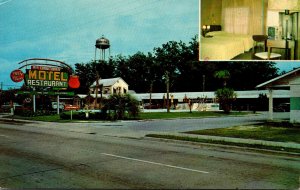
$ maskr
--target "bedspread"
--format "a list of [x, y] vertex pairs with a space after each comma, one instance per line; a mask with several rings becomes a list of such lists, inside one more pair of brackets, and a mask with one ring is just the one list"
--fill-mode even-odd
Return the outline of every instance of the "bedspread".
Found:
[[203, 60], [229, 60], [235, 57], [240, 54], [244, 53], [244, 42], [241, 40], [234, 40], [231, 38], [217, 37], [214, 37], [210, 38], [201, 38], [200, 47], [200, 59]]

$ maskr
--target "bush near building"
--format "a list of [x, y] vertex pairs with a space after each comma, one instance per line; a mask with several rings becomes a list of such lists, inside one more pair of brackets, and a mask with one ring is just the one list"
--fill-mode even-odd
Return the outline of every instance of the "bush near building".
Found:
[[[89, 110], [73, 111], [72, 114], [72, 119], [81, 120], [89, 120], [87, 119], [96, 120], [113, 120], [134, 119], [138, 118], [140, 110], [139, 109], [139, 102], [134, 98], [131, 95], [127, 94], [123, 95], [116, 94], [109, 96], [109, 98], [102, 101], [104, 106], [100, 109], [102, 110]], [[71, 117], [71, 112], [64, 112], [60, 114], [60, 118], [63, 119], [70, 119]]]
[[109, 119], [113, 120], [124, 119], [134, 119], [138, 118], [139, 112], [140, 112], [139, 107], [139, 102], [135, 98], [128, 94], [123, 95], [115, 94], [113, 95], [112, 95], [106, 100], [104, 108], [101, 110], [106, 111], [107, 111]]

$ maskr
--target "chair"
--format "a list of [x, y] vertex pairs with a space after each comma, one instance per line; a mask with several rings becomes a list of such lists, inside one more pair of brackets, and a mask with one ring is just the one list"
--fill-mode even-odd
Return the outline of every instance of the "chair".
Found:
[[[267, 51], [266, 53], [265, 50], [267, 49], [266, 47], [268, 36], [266, 35], [253, 35], [252, 37], [254, 41], [253, 50], [253, 57], [251, 58], [258, 59], [266, 60], [273, 59], [280, 59], [281, 55], [281, 54], [271, 52], [269, 56]], [[263, 52], [256, 52], [256, 49], [258, 45], [263, 45]]]

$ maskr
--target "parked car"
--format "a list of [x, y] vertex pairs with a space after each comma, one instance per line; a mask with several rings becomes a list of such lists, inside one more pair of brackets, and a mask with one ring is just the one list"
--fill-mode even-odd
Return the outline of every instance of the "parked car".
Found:
[[[2, 105], [1, 106], [0, 112], [7, 113], [11, 113], [11, 104], [9, 103], [5, 103]], [[18, 110], [20, 110], [24, 108], [23, 106], [17, 103], [13, 103], [13, 108], [14, 112]]]
[[[9, 103], [3, 103], [5, 104], [1, 105], [1, 109], [6, 110], [10, 110], [11, 106], [11, 104]], [[23, 106], [17, 103], [13, 103], [13, 108], [16, 109], [17, 107], [21, 107]]]
[[[51, 103], [52, 105], [52, 109], [57, 110], [57, 102], [53, 102]], [[59, 104], [59, 109], [62, 110], [64, 109], [64, 104], [65, 103], [61, 102]]]
[[290, 103], [282, 103], [277, 106], [274, 106], [273, 110], [276, 112], [290, 112]]
[[144, 105], [144, 109], [157, 109], [161, 108], [159, 104], [155, 104], [145, 103]]

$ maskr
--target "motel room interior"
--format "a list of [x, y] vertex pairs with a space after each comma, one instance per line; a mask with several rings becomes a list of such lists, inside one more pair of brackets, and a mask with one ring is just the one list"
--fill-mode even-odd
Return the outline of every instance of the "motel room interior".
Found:
[[214, 61], [225, 60], [300, 60], [300, 0], [200, 0], [200, 25], [199, 29], [200, 37], [200, 49], [199, 47], [200, 60]]

